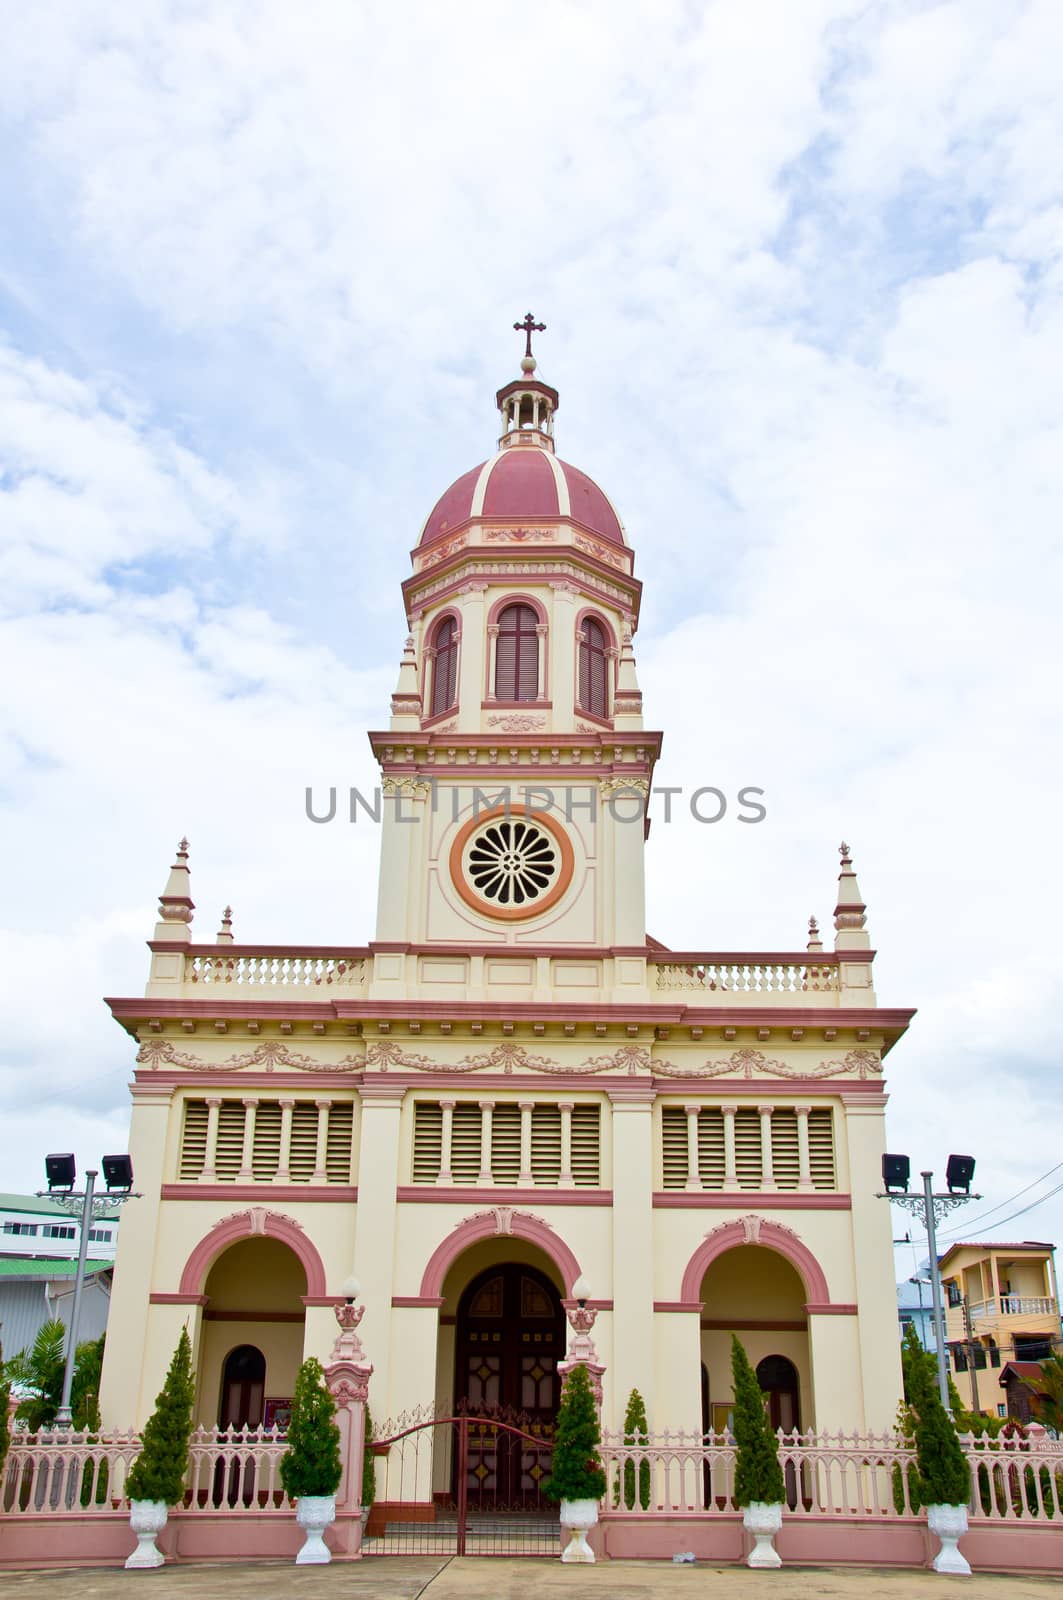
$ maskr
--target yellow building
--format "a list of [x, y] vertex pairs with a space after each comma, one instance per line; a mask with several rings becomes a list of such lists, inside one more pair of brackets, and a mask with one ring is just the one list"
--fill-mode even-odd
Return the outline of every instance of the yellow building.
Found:
[[644, 816], [662, 735], [645, 728], [633, 647], [642, 590], [619, 516], [597, 484], [554, 454], [557, 392], [537, 378], [532, 356], [499, 395], [499, 448], [445, 491], [420, 532], [402, 595], [409, 630], [387, 727], [369, 736], [381, 769], [381, 858], [375, 938], [344, 949], [235, 944], [227, 917], [215, 942], [195, 942], [187, 848], [181, 847], [161, 900], [145, 996], [108, 1002], [137, 1045], [130, 1145], [142, 1198], [123, 1220], [101, 1402], [108, 1425], [143, 1423], [183, 1323], [192, 1331], [203, 1423], [270, 1420], [284, 1404], [304, 1353], [327, 1358], [336, 1331], [332, 1309], [352, 1272], [360, 1279], [373, 1412], [379, 1419], [416, 1406], [513, 1407], [541, 1429], [553, 1416], [575, 1280], [589, 1283], [608, 1425], [619, 1425], [632, 1387], [645, 1395], [651, 1428], [699, 1429], [726, 1416], [730, 1398], [729, 1333], [740, 1333], [782, 1425], [865, 1431], [891, 1426], [900, 1390], [889, 1207], [877, 1199], [885, 1102], [882, 1061], [912, 1014], [877, 1006], [863, 902], [844, 846], [831, 951], [815, 931], [796, 951], [776, 929], [766, 954], [674, 951], [647, 937], [644, 910]]
[[999, 1383], [1003, 1364], [1036, 1362], [1063, 1350], [1053, 1245], [1028, 1241], [1023, 1243], [957, 1243], [938, 1258], [946, 1309], [946, 1337], [954, 1379], [963, 1404], [970, 1409], [1005, 1415], [1007, 1399]]

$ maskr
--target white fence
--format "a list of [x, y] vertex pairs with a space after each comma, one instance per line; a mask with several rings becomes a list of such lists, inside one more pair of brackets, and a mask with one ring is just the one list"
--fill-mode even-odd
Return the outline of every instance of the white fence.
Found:
[[[787, 1508], [796, 1516], [843, 1518], [881, 1517], [913, 1520], [926, 1513], [919, 1499], [914, 1450], [893, 1433], [874, 1436], [779, 1432], [779, 1459], [785, 1476]], [[637, 1443], [626, 1442], [623, 1434], [604, 1434], [602, 1454], [607, 1476], [604, 1510], [624, 1516], [696, 1514], [700, 1517], [733, 1514], [735, 1444], [730, 1434], [708, 1435], [676, 1432], [639, 1437]], [[971, 1476], [969, 1515], [973, 1522], [1017, 1522], [1063, 1518], [1063, 1443], [1046, 1439], [989, 1439], [964, 1435], [960, 1440]]]
[[[126, 1483], [130, 1467], [141, 1449], [141, 1437], [137, 1432], [104, 1434], [55, 1431], [37, 1433], [14, 1432], [0, 1484], [0, 1514], [13, 1517], [62, 1512], [99, 1515], [128, 1510]], [[190, 1440], [190, 1463], [183, 1509], [188, 1513], [283, 1511], [290, 1516], [290, 1507], [279, 1478], [279, 1463], [287, 1448], [285, 1439], [273, 1430], [236, 1430], [215, 1428], [196, 1428]]]

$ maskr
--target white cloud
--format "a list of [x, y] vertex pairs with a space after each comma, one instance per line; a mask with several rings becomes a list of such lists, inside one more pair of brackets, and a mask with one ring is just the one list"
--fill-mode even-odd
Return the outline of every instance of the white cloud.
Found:
[[[108, 370], [133, 366], [141, 326], [193, 367], [176, 417], [165, 416], [168, 371], [107, 382], [9, 351], [0, 367], [12, 430], [5, 606], [44, 606], [10, 627], [8, 665], [21, 690], [4, 723], [9, 825], [17, 834], [5, 968], [14, 1016], [44, 1015], [56, 966], [72, 976], [79, 1049], [64, 1048], [66, 1022], [16, 1023], [17, 1059], [48, 1061], [70, 1102], [83, 1094], [75, 1055], [102, 1066], [125, 1049], [93, 995], [139, 982], [152, 907], [176, 833], [188, 829], [206, 925], [231, 897], [240, 935], [363, 939], [370, 930], [374, 840], [301, 822], [302, 784], [369, 780], [361, 729], [383, 713], [402, 623], [397, 588], [418, 523], [444, 484], [490, 448], [490, 393], [510, 361], [508, 324], [530, 304], [545, 316], [544, 372], [561, 385], [560, 451], [600, 477], [626, 517], [647, 589], [640, 659], [650, 721], [664, 726], [667, 780], [765, 785], [767, 824], [653, 829], [650, 931], [679, 946], [798, 945], [810, 910], [830, 921], [838, 837], [854, 842], [886, 999], [921, 1011], [890, 1063], [896, 1141], [974, 1149], [985, 1193], [999, 1199], [1052, 1163], [1055, 908], [1059, 882], [1058, 628], [1063, 216], [1059, 187], [1058, 7], [969, 4], [542, 5], [535, 18], [480, 2], [466, 7], [112, 5], [77, 10], [45, 3], [9, 31], [0, 91], [35, 184], [27, 203], [43, 234], [114, 308]], [[17, 299], [42, 313], [30, 254], [9, 269]], [[310, 417], [278, 378], [294, 372], [317, 404]], [[351, 497], [325, 529], [315, 524], [321, 495]], [[219, 430], [213, 394], [241, 396]], [[1035, 1214], [1033, 1231], [1063, 1225], [1063, 1209]]]

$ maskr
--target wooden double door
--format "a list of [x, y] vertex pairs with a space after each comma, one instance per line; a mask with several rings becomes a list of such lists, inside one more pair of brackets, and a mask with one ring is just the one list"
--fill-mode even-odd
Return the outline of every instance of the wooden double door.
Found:
[[561, 1391], [557, 1368], [565, 1352], [565, 1318], [558, 1291], [542, 1271], [524, 1264], [514, 1263], [487, 1269], [472, 1281], [459, 1301], [456, 1332], [455, 1410], [486, 1420], [483, 1429], [471, 1432], [467, 1472], [467, 1493], [484, 1509], [538, 1510], [545, 1504], [539, 1486], [549, 1470], [549, 1451], [522, 1445], [510, 1436], [494, 1433], [485, 1425], [490, 1417], [515, 1424], [528, 1436], [551, 1440]]

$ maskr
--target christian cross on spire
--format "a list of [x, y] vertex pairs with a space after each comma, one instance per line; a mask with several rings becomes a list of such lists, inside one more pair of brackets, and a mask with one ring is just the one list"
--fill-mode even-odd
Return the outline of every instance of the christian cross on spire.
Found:
[[535, 322], [532, 314], [529, 310], [523, 320], [513, 323], [514, 330], [519, 332], [523, 331], [526, 335], [526, 359], [532, 358], [531, 337], [533, 332], [545, 331], [546, 325], [541, 322]]

